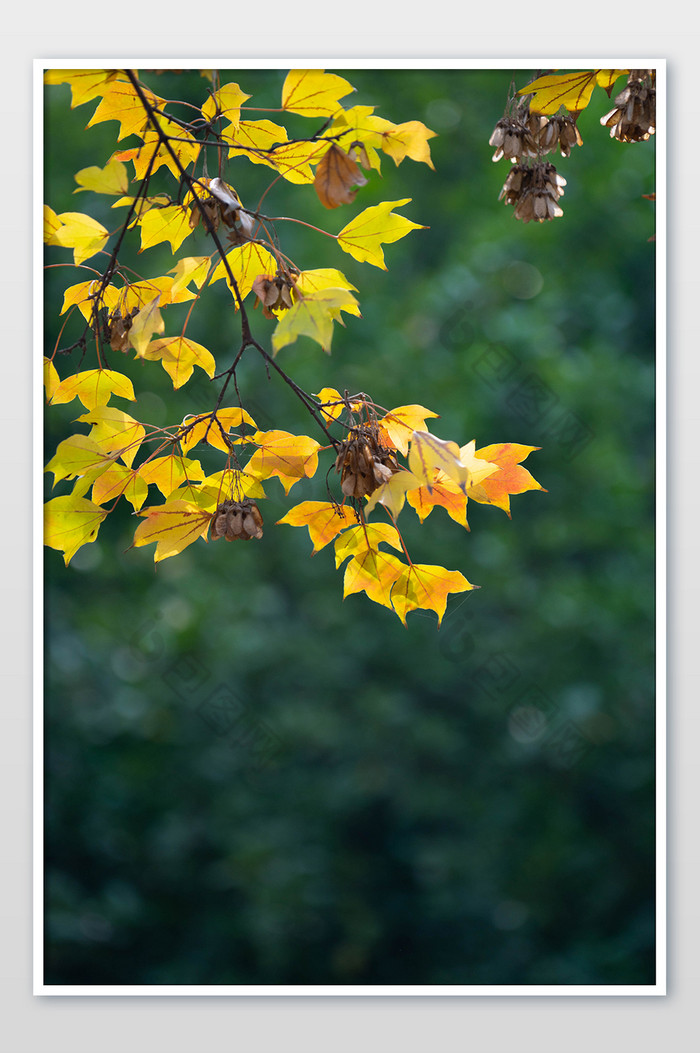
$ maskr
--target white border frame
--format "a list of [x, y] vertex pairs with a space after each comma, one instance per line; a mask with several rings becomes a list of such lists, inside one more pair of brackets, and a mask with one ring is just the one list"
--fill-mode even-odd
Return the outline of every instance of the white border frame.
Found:
[[360, 69], [528, 69], [551, 68], [553, 58], [519, 57], [510, 59], [372, 58], [283, 59], [219, 58], [182, 59], [146, 58], [34, 59], [33, 295], [34, 307], [33, 470], [33, 643], [34, 663], [33, 706], [33, 994], [39, 996], [185, 996], [390, 997], [434, 997], [515, 996], [519, 997], [624, 996], [665, 996], [667, 992], [667, 672], [666, 603], [667, 581], [667, 386], [667, 296], [666, 285], [667, 213], [666, 60], [641, 58], [557, 59], [557, 69], [617, 68], [655, 68], [657, 100], [656, 167], [656, 659], [656, 983], [652, 985], [346, 985], [94, 985], [45, 985], [43, 981], [44, 893], [43, 816], [44, 785], [43, 602], [43, 365], [44, 343], [43, 286], [43, 72], [51, 68], [115, 68], [326, 69], [330, 71]]

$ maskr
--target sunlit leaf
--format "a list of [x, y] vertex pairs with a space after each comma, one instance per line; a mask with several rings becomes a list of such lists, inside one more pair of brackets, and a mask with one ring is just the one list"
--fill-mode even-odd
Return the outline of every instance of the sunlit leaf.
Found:
[[473, 589], [479, 587], [472, 585], [459, 571], [450, 571], [440, 566], [413, 564], [404, 568], [402, 573], [395, 582], [391, 591], [391, 602], [396, 613], [404, 625], [406, 625], [406, 614], [417, 609], [434, 610], [438, 617], [438, 625], [440, 625], [446, 609], [448, 595]]
[[437, 134], [420, 121], [412, 121], [397, 125], [379, 118], [374, 118], [374, 129], [380, 132], [381, 136], [380, 148], [393, 159], [397, 166], [407, 157], [426, 164], [434, 170], [428, 140]]
[[112, 463], [107, 470], [95, 480], [92, 490], [92, 500], [99, 505], [116, 501], [122, 495], [131, 503], [135, 511], [139, 511], [148, 494], [148, 486], [136, 471], [118, 463]]
[[112, 159], [102, 168], [91, 166], [80, 170], [74, 177], [79, 186], [73, 193], [89, 190], [98, 193], [112, 195], [122, 195], [127, 193], [129, 182], [127, 170], [125, 166], [121, 161]]
[[[129, 81], [115, 80], [107, 84], [101, 94], [102, 98], [88, 125], [88, 128], [104, 121], [115, 120], [119, 122], [120, 128], [116, 139], [120, 140], [131, 134], [143, 134], [148, 124], [147, 113], [135, 89]], [[165, 104], [165, 100], [157, 96], [141, 85], [144, 96], [153, 108], [157, 109]]]
[[422, 524], [429, 515], [435, 506], [443, 507], [454, 521], [468, 530], [467, 513], [467, 497], [457, 484], [441, 471], [436, 470], [430, 490], [425, 486], [407, 491], [406, 500], [416, 512]]
[[370, 524], [362, 523], [347, 530], [335, 541], [335, 560], [337, 569], [348, 556], [358, 558], [368, 551], [378, 551], [380, 544], [385, 543], [402, 552], [401, 540], [395, 527], [388, 523]]
[[505, 511], [510, 518], [510, 504], [509, 495], [516, 495], [531, 490], [540, 490], [547, 492], [520, 463], [539, 448], [510, 443], [490, 445], [475, 452], [477, 458], [497, 464], [501, 470], [484, 479], [481, 483], [470, 488], [467, 492], [469, 498], [480, 503], [493, 504]]
[[385, 440], [396, 448], [405, 456], [408, 452], [411, 439], [414, 431], [425, 429], [425, 421], [429, 418], [438, 418], [438, 414], [420, 405], [413, 404], [394, 408], [378, 421]]
[[187, 452], [199, 443], [203, 442], [224, 452], [230, 452], [230, 442], [236, 440], [232, 438], [227, 441], [223, 436], [229, 436], [232, 430], [241, 428], [241, 425], [246, 424], [245, 431], [249, 439], [258, 428], [252, 417], [246, 411], [239, 407], [224, 407], [217, 410], [215, 419], [209, 414], [192, 417], [186, 417], [183, 422], [183, 428], [187, 429], [180, 442], [183, 451]]
[[48, 463], [45, 470], [54, 473], [54, 487], [60, 480], [84, 477], [90, 477], [87, 485], [112, 464], [114, 458], [101, 447], [97, 445], [91, 437], [81, 434], [77, 434], [70, 437], [60, 443], [53, 458]]
[[70, 86], [72, 95], [71, 108], [81, 105], [103, 94], [108, 84], [117, 77], [118, 70], [62, 69], [53, 69], [45, 72], [44, 77], [44, 83], [48, 85], [55, 85], [67, 82]]
[[188, 501], [179, 499], [166, 502], [162, 505], [152, 506], [142, 510], [139, 514], [145, 517], [145, 521], [138, 526], [134, 535], [133, 548], [156, 543], [154, 558], [155, 562], [174, 556], [206, 533], [211, 517], [209, 512]]
[[159, 293], [155, 298], [143, 306], [133, 320], [128, 334], [130, 343], [140, 357], [144, 357], [148, 345], [154, 333], [162, 333], [164, 329], [164, 323], [159, 309], [161, 298]]
[[319, 551], [342, 531], [352, 524], [357, 523], [357, 517], [351, 509], [328, 502], [314, 501], [304, 501], [292, 508], [278, 523], [296, 526], [307, 526], [313, 546], [312, 556]]
[[152, 208], [142, 214], [140, 221], [141, 231], [141, 251], [165, 241], [170, 243], [174, 255], [184, 240], [194, 232], [190, 224], [190, 211], [178, 205], [169, 205], [162, 208]]
[[367, 549], [358, 556], [351, 559], [346, 568], [344, 576], [344, 597], [364, 590], [371, 600], [392, 610], [393, 609], [391, 597], [393, 586], [406, 569], [406, 565], [394, 555], [374, 549]]
[[142, 357], [148, 360], [160, 360], [164, 369], [172, 379], [174, 389], [178, 389], [190, 379], [195, 365], [199, 366], [211, 379], [214, 375], [216, 367], [215, 359], [208, 349], [188, 338], [178, 336], [150, 341]]
[[44, 541], [47, 546], [63, 551], [65, 564], [68, 565], [76, 551], [84, 544], [93, 542], [96, 538], [101, 524], [108, 512], [89, 500], [71, 495], [55, 497], [44, 506]]
[[[71, 306], [77, 305], [80, 312], [87, 322], [91, 322], [95, 304], [94, 298], [101, 286], [101, 282], [95, 278], [69, 287], [65, 292], [61, 314], [65, 313]], [[101, 305], [108, 308], [111, 312], [118, 304], [120, 299], [120, 292], [113, 285], [108, 285], [102, 290]]]
[[357, 302], [350, 290], [328, 288], [308, 295], [281, 314], [272, 337], [272, 345], [275, 353], [285, 346], [296, 341], [299, 336], [308, 336], [320, 345], [324, 351], [329, 352], [331, 347], [334, 323], [343, 309], [357, 307]]
[[355, 90], [349, 82], [335, 74], [327, 73], [322, 70], [292, 70], [286, 77], [282, 91], [282, 109], [309, 117], [324, 116], [331, 116], [341, 109], [338, 100]]
[[186, 480], [193, 481], [202, 481], [204, 474], [201, 465], [198, 461], [183, 457], [177, 454], [172, 454], [165, 456], [155, 457], [145, 462], [136, 470], [138, 475], [146, 485], [154, 484], [166, 498]]
[[381, 245], [397, 241], [414, 229], [425, 229], [423, 225], [415, 223], [391, 211], [392, 208], [402, 206], [409, 202], [410, 198], [393, 201], [386, 201], [366, 209], [344, 227], [337, 237], [339, 247], [360, 262], [368, 262], [382, 269], [387, 270]]
[[385, 506], [395, 519], [404, 506], [406, 491], [422, 486], [422, 481], [410, 472], [402, 470], [393, 474], [389, 481], [381, 485], [371, 494], [365, 507], [366, 516], [379, 504]]
[[588, 104], [599, 75], [612, 73], [615, 71], [588, 70], [581, 72], [570, 71], [562, 74], [548, 74], [538, 78], [520, 90], [518, 95], [532, 95], [529, 112], [546, 115], [554, 115], [562, 107], [573, 113], [580, 113]]
[[[241, 246], [237, 246], [226, 254], [226, 260], [236, 283], [241, 297], [245, 298], [251, 290], [256, 279], [259, 275], [277, 272], [277, 262], [270, 252], [260, 245], [250, 242]], [[222, 259], [211, 274], [210, 285], [224, 277], [235, 299], [235, 294], [230, 284], [226, 267]]]
[[236, 129], [240, 121], [240, 110], [242, 103], [251, 97], [240, 89], [239, 85], [235, 83], [228, 83], [212, 94], [202, 107], [202, 113], [206, 120], [212, 122], [218, 115], [229, 122], [229, 126]]
[[73, 374], [58, 384], [52, 395], [51, 402], [55, 405], [71, 402], [78, 397], [86, 409], [91, 410], [98, 406], [105, 405], [113, 395], [133, 401], [135, 397], [131, 380], [121, 373], [106, 369], [95, 369]]
[[287, 494], [296, 482], [305, 477], [312, 477], [318, 466], [318, 451], [321, 445], [309, 436], [302, 435], [297, 436], [278, 429], [264, 432], [257, 432], [253, 438], [258, 448], [246, 466], [246, 471], [262, 480], [278, 476]]
[[74, 261], [76, 265], [80, 265], [103, 249], [109, 238], [109, 233], [103, 225], [88, 215], [72, 212], [65, 212], [56, 216], [61, 224], [49, 237], [46, 243], [74, 249]]
[[44, 357], [43, 381], [45, 390], [45, 396], [47, 401], [51, 401], [54, 392], [60, 384], [60, 378], [52, 360], [45, 356]]
[[90, 422], [93, 426], [88, 436], [105, 452], [120, 457], [129, 468], [145, 436], [145, 428], [131, 416], [111, 406], [99, 406], [90, 412], [81, 416], [77, 420]]

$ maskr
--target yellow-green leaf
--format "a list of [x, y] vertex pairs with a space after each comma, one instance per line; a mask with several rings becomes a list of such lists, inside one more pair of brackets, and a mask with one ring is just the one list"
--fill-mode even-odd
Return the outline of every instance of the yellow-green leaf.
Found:
[[108, 512], [87, 499], [70, 495], [53, 498], [44, 507], [44, 541], [47, 546], [63, 551], [65, 564], [68, 565], [76, 551], [84, 544], [93, 542], [96, 538], [102, 521]]
[[92, 500], [99, 505], [113, 502], [123, 495], [132, 505], [135, 511], [140, 510], [148, 493], [148, 487], [145, 481], [139, 477], [138, 472], [123, 465], [115, 462], [95, 480], [92, 490]]
[[273, 350], [275, 354], [283, 347], [294, 342], [301, 335], [308, 336], [319, 344], [324, 351], [329, 352], [332, 340], [334, 321], [338, 320], [340, 310], [357, 307], [357, 302], [350, 290], [329, 288], [310, 294], [281, 314], [272, 337]]
[[90, 482], [109, 467], [114, 458], [107, 453], [91, 438], [82, 434], [76, 434], [61, 442], [57, 448], [55, 455], [46, 466], [45, 470], [54, 473], [54, 485], [64, 479], [88, 477]]
[[391, 211], [392, 208], [403, 206], [412, 199], [408, 198], [390, 202], [386, 201], [366, 209], [344, 227], [337, 237], [339, 247], [360, 262], [368, 262], [382, 269], [387, 270], [381, 245], [397, 241], [414, 229], [425, 229], [424, 225], [415, 223]]

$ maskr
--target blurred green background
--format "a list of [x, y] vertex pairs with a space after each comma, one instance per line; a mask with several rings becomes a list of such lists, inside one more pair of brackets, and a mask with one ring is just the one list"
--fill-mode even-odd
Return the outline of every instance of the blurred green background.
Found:
[[[339, 267], [358, 288], [363, 316], [337, 328], [330, 357], [305, 338], [280, 352], [280, 362], [308, 392], [327, 386], [364, 390], [385, 407], [418, 402], [441, 414], [431, 430], [460, 444], [508, 441], [541, 447], [525, 463], [546, 490], [512, 498], [512, 522], [498, 509], [470, 504], [470, 534], [437, 508], [422, 528], [408, 507], [399, 520], [414, 560], [460, 570], [481, 590], [451, 597], [441, 629], [427, 611], [408, 615], [408, 627], [360, 593], [344, 600], [330, 545], [312, 559], [307, 530], [273, 526], [293, 503], [325, 497], [324, 471], [285, 494], [276, 481], [267, 487], [264, 539], [248, 545], [194, 545], [154, 569], [152, 547], [129, 549], [136, 521], [121, 505], [66, 569], [60, 552], [46, 549], [46, 984], [607, 985], [655, 982], [654, 412], [655, 286], [654, 204], [654, 143], [619, 144], [598, 123], [612, 105], [599, 89], [578, 123], [585, 143], [568, 158], [550, 157], [567, 180], [563, 218], [540, 225], [519, 223], [498, 198], [509, 162], [492, 163], [488, 138], [506, 103], [511, 70], [337, 70], [358, 88], [353, 100], [396, 122], [420, 119], [439, 135], [430, 141], [435, 171], [406, 159], [398, 169], [387, 157], [353, 204], [327, 213], [311, 188], [277, 182], [266, 199], [267, 212], [298, 216], [334, 232], [371, 203], [411, 197], [400, 213], [429, 227], [385, 248], [388, 271], [356, 263], [325, 238], [294, 223], [281, 230], [285, 250], [302, 268]], [[68, 86], [45, 89], [45, 200], [57, 211], [88, 211], [114, 230], [125, 213], [91, 192], [73, 196], [75, 171], [104, 164], [115, 149], [115, 123], [85, 129], [96, 103], [71, 110]], [[161, 367], [113, 354], [111, 365], [132, 375], [144, 396], [125, 410], [155, 425], [212, 407], [215, 394], [201, 370], [177, 393]], [[258, 425], [314, 434], [313, 423], [284, 384], [251, 355], [239, 372], [240, 392]], [[192, 316], [187, 335], [211, 348], [224, 369], [239, 345], [230, 297], [221, 281]], [[46, 270], [46, 347], [50, 355], [58, 337], [63, 290], [89, 274], [57, 266]], [[285, 70], [221, 72], [253, 96], [250, 105], [277, 107]], [[205, 83], [195, 71], [141, 75], [163, 98], [202, 101]], [[269, 170], [240, 161], [227, 172], [244, 203], [258, 199]], [[81, 411], [78, 402], [46, 411], [47, 458]], [[123, 257], [141, 274], [164, 273], [174, 265], [168, 244]], [[255, 336], [267, 345], [274, 323], [253, 312]], [[167, 308], [165, 331], [175, 333], [187, 306]], [[201, 229], [182, 246], [185, 255], [207, 252]], [[62, 377], [77, 366], [76, 354], [55, 360]], [[49, 248], [48, 263], [65, 263], [71, 252]], [[77, 337], [71, 321], [60, 339], [64, 346]]]

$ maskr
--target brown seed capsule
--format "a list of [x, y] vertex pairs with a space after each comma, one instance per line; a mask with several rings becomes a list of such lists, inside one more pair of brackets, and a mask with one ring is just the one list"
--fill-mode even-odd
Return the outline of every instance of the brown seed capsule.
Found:
[[263, 534], [263, 520], [257, 505], [250, 498], [239, 502], [228, 500], [219, 505], [212, 516], [210, 532], [213, 541], [223, 536], [227, 541], [239, 540], [248, 540], [252, 538], [261, 538]]

